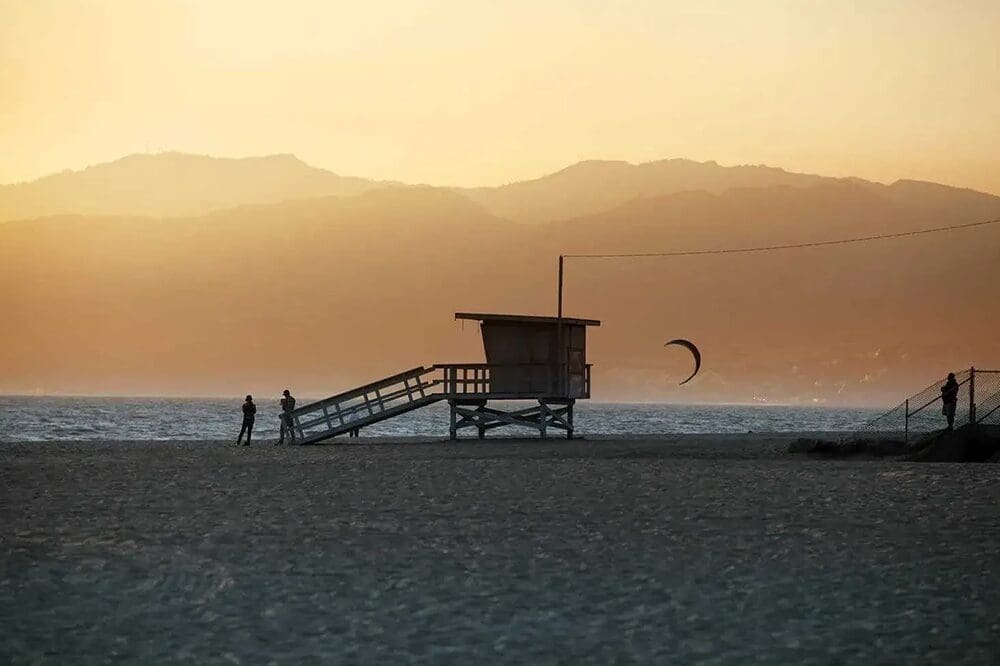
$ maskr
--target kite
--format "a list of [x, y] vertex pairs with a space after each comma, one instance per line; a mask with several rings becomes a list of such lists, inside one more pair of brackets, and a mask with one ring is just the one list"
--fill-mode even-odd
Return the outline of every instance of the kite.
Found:
[[685, 384], [696, 376], [700, 368], [701, 362], [701, 354], [697, 347], [691, 342], [685, 339], [674, 339], [664, 344], [664, 346], [675, 345], [681, 346], [689, 350], [693, 355], [695, 363], [695, 367], [693, 373], [686, 379], [679, 384], [681, 385]]

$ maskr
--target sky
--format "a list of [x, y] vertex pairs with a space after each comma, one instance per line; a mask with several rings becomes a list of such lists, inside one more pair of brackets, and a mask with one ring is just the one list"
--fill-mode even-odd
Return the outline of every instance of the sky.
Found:
[[224, 156], [288, 153], [341, 174], [443, 185], [498, 184], [542, 175], [583, 159], [621, 159], [637, 162], [677, 156], [729, 164], [762, 163], [793, 170], [884, 181], [915, 177], [1000, 194], [1000, 2], [989, 0], [942, 1], [650, 0], [599, 2], [588, 0], [447, 0], [338, 2], [199, 0], [0, 0], [0, 183], [18, 182], [139, 152], [179, 151]]

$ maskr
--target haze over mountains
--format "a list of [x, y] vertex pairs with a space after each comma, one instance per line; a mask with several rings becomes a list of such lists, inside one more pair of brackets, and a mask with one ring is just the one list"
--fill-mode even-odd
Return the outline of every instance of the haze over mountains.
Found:
[[216, 209], [256, 203], [271, 203], [283, 200], [322, 196], [359, 194], [382, 184], [361, 178], [345, 177], [308, 165], [291, 155], [277, 155], [237, 159], [168, 152], [154, 155], [134, 154], [109, 163], [100, 164], [78, 171], [64, 171], [32, 182], [0, 186], [0, 220], [20, 219], [59, 214], [93, 214], [170, 216], [197, 215]]
[[[323, 395], [421, 363], [481, 360], [479, 334], [451, 319], [458, 309], [552, 314], [555, 300], [555, 258], [559, 253], [649, 251], [808, 241], [917, 229], [1000, 217], [1000, 196], [905, 180], [890, 185], [791, 173], [767, 167], [730, 167], [674, 159], [633, 166], [622, 162], [583, 162], [541, 179], [492, 188], [452, 189], [407, 186], [337, 176], [287, 156], [233, 160], [168, 154], [129, 157], [107, 165], [0, 189], [0, 219], [14, 220], [0, 224], [0, 310], [11, 315], [0, 331], [0, 392], [235, 394], [290, 384], [303, 394]], [[871, 404], [901, 398], [952, 367], [1000, 365], [996, 284], [1000, 284], [1000, 227], [860, 245], [767, 254], [659, 260], [568, 260], [567, 313], [605, 320], [590, 340], [597, 399]], [[707, 359], [702, 377], [681, 389], [671, 379], [686, 375], [688, 359], [660, 347], [671, 336], [697, 340]]]
[[560, 171], [540, 178], [497, 187], [472, 188], [461, 191], [497, 215], [517, 220], [542, 221], [585, 215], [609, 209], [632, 199], [665, 195], [688, 190], [700, 190], [717, 193], [740, 187], [798, 186], [803, 187], [815, 185], [826, 180], [818, 176], [792, 173], [764, 166], [745, 166], [723, 167], [714, 162], [698, 162], [682, 159], [671, 159], [634, 165], [623, 161], [602, 161], [594, 160], [577, 163]]
[[[314, 167], [289, 154], [235, 159], [167, 152], [154, 155], [137, 154], [77, 171], [69, 170], [27, 183], [0, 185], [0, 221], [66, 214], [132, 215], [162, 217], [194, 215], [246, 204], [260, 204], [326, 196], [348, 196], [404, 184], [343, 176]], [[671, 159], [633, 165], [622, 161], [587, 160], [540, 178], [493, 187], [449, 188], [482, 205], [491, 214], [515, 221], [536, 222], [570, 218], [604, 211], [632, 200], [689, 191], [721, 192], [740, 187], [808, 187], [844, 180], [790, 172], [762, 165], [721, 166], [714, 162]], [[867, 181], [851, 179], [855, 183], [881, 187]], [[942, 186], [943, 192], [955, 189]]]

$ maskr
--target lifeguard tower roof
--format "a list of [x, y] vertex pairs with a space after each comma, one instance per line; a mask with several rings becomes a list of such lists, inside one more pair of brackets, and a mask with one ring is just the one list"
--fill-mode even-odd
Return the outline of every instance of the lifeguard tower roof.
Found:
[[[548, 316], [516, 315], [512, 314], [478, 313], [459, 312], [454, 315], [456, 320], [496, 321], [501, 322], [524, 323], [558, 324], [560, 318]], [[577, 318], [563, 317], [561, 322], [565, 325], [600, 326], [599, 320]]]

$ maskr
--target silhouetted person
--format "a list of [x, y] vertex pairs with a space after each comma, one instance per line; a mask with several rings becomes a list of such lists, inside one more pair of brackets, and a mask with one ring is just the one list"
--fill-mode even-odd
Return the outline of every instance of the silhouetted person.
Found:
[[290, 414], [295, 408], [296, 401], [288, 389], [284, 389], [280, 403], [281, 407], [280, 424], [280, 432], [278, 446], [284, 443], [286, 432], [290, 429], [291, 425]]
[[249, 446], [251, 441], [252, 431], [255, 420], [256, 408], [251, 395], [247, 395], [242, 406], [242, 410], [243, 418], [241, 430], [237, 440], [237, 445], [239, 445], [245, 432], [247, 438], [244, 445]]
[[948, 430], [952, 430], [953, 428], [957, 405], [959, 390], [959, 385], [955, 377], [954, 373], [949, 373], [946, 382], [940, 389], [943, 406], [942, 411], [947, 420], [947, 426]]

